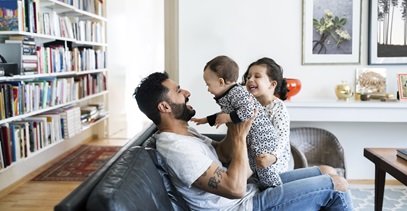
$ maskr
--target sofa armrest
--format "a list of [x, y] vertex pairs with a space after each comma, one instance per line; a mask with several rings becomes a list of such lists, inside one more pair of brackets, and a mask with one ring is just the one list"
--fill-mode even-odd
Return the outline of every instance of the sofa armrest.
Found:
[[87, 203], [87, 210], [92, 211], [138, 210], [173, 210], [170, 199], [168, 196], [161, 176], [149, 154], [145, 149], [137, 146], [134, 146], [126, 151], [112, 167], [108, 171], [104, 177], [100, 180], [92, 192]]
[[89, 177], [83, 182], [74, 190], [53, 208], [56, 211], [67, 211], [86, 210], [86, 204], [89, 197], [93, 189], [98, 183], [107, 171], [126, 150], [132, 146], [138, 146], [151, 136], [151, 135], [158, 130], [154, 124], [151, 124], [147, 127], [137, 135], [131, 139], [115, 154], [108, 160]]

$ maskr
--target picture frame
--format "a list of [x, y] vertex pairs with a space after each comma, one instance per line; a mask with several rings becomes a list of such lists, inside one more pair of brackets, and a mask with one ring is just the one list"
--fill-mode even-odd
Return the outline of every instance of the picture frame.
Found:
[[386, 89], [387, 69], [385, 68], [372, 68], [368, 67], [370, 68], [357, 68], [356, 71], [355, 89], [355, 93], [363, 93], [380, 94], [384, 94], [386, 93]]
[[401, 101], [407, 101], [407, 73], [399, 73], [397, 79], [398, 77], [398, 83], [399, 99]]
[[[303, 8], [302, 51], [302, 65], [317, 64], [360, 64], [361, 58], [360, 50], [361, 46], [361, 8], [362, 0], [342, 0], [340, 5], [336, 1], [326, 0], [303, 0]], [[330, 21], [334, 23], [334, 24], [328, 27], [323, 28], [322, 25]], [[336, 29], [340, 29], [339, 33], [336, 33]]]
[[[401, 9], [387, 9], [389, 10], [388, 14], [389, 18], [384, 17], [386, 16], [382, 11], [384, 10], [382, 4], [379, 4], [379, 0], [369, 0], [369, 43], [368, 64], [371, 65], [398, 64], [407, 64], [407, 53], [405, 53], [407, 47], [403, 38], [405, 33], [403, 32], [404, 26], [404, 21], [401, 17]], [[389, 20], [386, 24], [384, 20]], [[382, 27], [386, 25], [391, 27]]]

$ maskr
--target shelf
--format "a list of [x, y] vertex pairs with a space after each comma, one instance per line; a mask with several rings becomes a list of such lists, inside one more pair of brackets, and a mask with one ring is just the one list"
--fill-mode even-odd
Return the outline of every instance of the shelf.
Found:
[[89, 129], [99, 123], [105, 120], [109, 117], [109, 114], [106, 114], [106, 115], [100, 118], [94, 122], [90, 124], [82, 125], [82, 131], [88, 130]]
[[8, 77], [4, 76], [0, 77], [0, 82], [3, 81], [15, 81], [33, 79], [45, 78], [54, 77], [61, 77], [68, 76], [83, 75], [97, 73], [102, 73], [107, 71], [107, 69], [99, 69], [95, 70], [87, 70], [78, 72], [76, 71], [66, 72], [56, 73], [42, 74], [22, 75], [15, 75], [12, 77]]
[[76, 75], [80, 75], [89, 74], [98, 73], [107, 72], [107, 69], [99, 69], [95, 70], [88, 70], [77, 72], [76, 71]]
[[11, 165], [6, 168], [2, 169], [0, 169], [0, 174], [1, 174], [9, 170], [9, 169], [13, 169], [14, 167], [19, 165], [19, 164], [31, 159], [32, 159], [37, 156], [42, 154], [43, 152], [51, 149], [64, 142], [68, 142], [76, 139], [77, 137], [78, 136], [87, 130], [93, 127], [107, 119], [109, 116], [107, 113], [105, 116], [99, 119], [93, 123], [88, 125], [87, 126], [82, 128], [80, 132], [71, 138], [67, 139], [62, 139], [46, 146], [36, 151], [31, 153], [28, 157], [24, 158], [22, 158], [19, 160], [15, 162], [11, 163]]
[[318, 122], [407, 122], [407, 118], [406, 118], [400, 114], [407, 112], [407, 102], [398, 101], [396, 102], [381, 102], [380, 100], [362, 101], [355, 101], [353, 100], [345, 101], [333, 99], [317, 99], [295, 100], [285, 101], [291, 121]]
[[81, 102], [97, 97], [104, 95], [105, 95], [109, 92], [108, 91], [104, 91], [99, 93], [91, 95], [88, 96], [74, 101], [62, 104], [61, 104], [47, 108], [42, 109], [24, 114], [12, 117], [6, 119], [0, 120], [0, 125], [6, 123], [14, 121], [17, 121], [22, 119], [28, 117], [38, 114], [53, 110], [73, 104]]
[[107, 91], [102, 91], [102, 92], [88, 96], [85, 97], [77, 100], [76, 102], [80, 102], [88, 100], [99, 96], [105, 95], [109, 92]]
[[[53, 113], [63, 107], [73, 105], [80, 107], [94, 101], [100, 102], [107, 107], [108, 102], [108, 90], [100, 91], [107, 87], [106, 51], [107, 53], [106, 32], [107, 18], [103, 17], [106, 13], [106, 2], [96, 1], [97, 9], [91, 9], [85, 1], [75, 1], [80, 6], [67, 4], [68, 0], [38, 0], [35, 5], [23, 9], [21, 2], [17, 2], [18, 10], [18, 17], [13, 17], [13, 21], [17, 20], [19, 24], [17, 28], [13, 26], [8, 28], [19, 31], [0, 31], [0, 42], [4, 42], [11, 36], [19, 35], [35, 38], [28, 41], [26, 48], [13, 45], [6, 45], [14, 51], [8, 50], [1, 52], [12, 56], [6, 59], [10, 62], [17, 63], [21, 69], [28, 62], [23, 60], [23, 50], [35, 56], [34, 49], [40, 56], [37, 60], [37, 72], [46, 72], [46, 74], [16, 75], [12, 77], [0, 76], [0, 82], [11, 84], [17, 87], [11, 90], [9, 85], [5, 86], [1, 92], [6, 93], [8, 109], [10, 104], [16, 108], [24, 103], [25, 110], [30, 112], [0, 120], [0, 125], [16, 125], [7, 129], [22, 132], [20, 136], [12, 136], [16, 150], [12, 154], [16, 154], [21, 158], [0, 170], [0, 191], [20, 182], [33, 172], [45, 164], [58, 157], [80, 144], [95, 137], [101, 138], [106, 136], [107, 127], [108, 111], [106, 110], [103, 117], [88, 125], [80, 125], [79, 108], [75, 108], [74, 114], [77, 121], [75, 131], [66, 135], [64, 139], [56, 133], [57, 128], [64, 124], [56, 125], [59, 121], [50, 117], [35, 126], [26, 124], [21, 126], [10, 122], [23, 120], [46, 112]], [[39, 137], [25, 131], [31, 131], [36, 126], [37, 133], [46, 127], [40, 125], [52, 125], [55, 133], [41, 133], [50, 136], [52, 141], [43, 144], [31, 152], [19, 154], [19, 143], [27, 146]], [[79, 99], [75, 99], [91, 92], [99, 92]], [[89, 69], [80, 71], [59, 72], [72, 69], [76, 70]], [[29, 84], [29, 86], [19, 86], [22, 84]], [[47, 136], [41, 140], [49, 140]], [[38, 19], [33, 19], [35, 13]], [[9, 111], [6, 116], [12, 116]], [[40, 84], [39, 81], [47, 81]], [[26, 21], [27, 16], [30, 20]], [[30, 43], [34, 40], [35, 44]], [[54, 58], [63, 58], [59, 60]]]
[[61, 37], [48, 35], [35, 33], [28, 32], [22, 31], [0, 31], [0, 36], [20, 35], [43, 39], [47, 40], [46, 42], [52, 41], [59, 40], [70, 42], [72, 42], [78, 45], [85, 45], [94, 46], [107, 47], [107, 43], [92, 42], [80, 41], [78, 40], [65, 37]]
[[41, 7], [48, 7], [56, 10], [60, 13], [67, 14], [65, 15], [72, 16], [83, 16], [96, 20], [103, 21], [107, 21], [107, 19], [101, 16], [85, 11], [81, 10], [70, 5], [56, 0], [41, 0], [40, 3]]

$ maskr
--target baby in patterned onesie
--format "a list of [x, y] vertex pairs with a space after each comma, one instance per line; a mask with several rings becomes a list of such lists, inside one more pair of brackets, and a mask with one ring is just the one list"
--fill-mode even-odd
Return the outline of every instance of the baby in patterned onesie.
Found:
[[254, 113], [254, 108], [258, 108], [258, 115], [254, 120], [251, 128], [247, 136], [248, 152], [250, 167], [259, 180], [261, 184], [266, 187], [274, 187], [282, 184], [279, 174], [273, 170], [272, 165], [266, 168], [261, 168], [256, 165], [256, 157], [262, 154], [275, 154], [276, 144], [277, 139], [275, 130], [269, 119], [265, 114], [263, 108], [253, 95], [248, 92], [245, 87], [238, 84], [237, 81], [239, 74], [239, 69], [237, 63], [227, 56], [218, 56], [207, 63], [204, 69], [204, 78], [209, 92], [215, 96], [214, 98], [221, 108], [221, 112], [212, 115], [205, 118], [191, 118], [197, 125], [209, 123], [212, 126], [218, 127], [221, 125], [229, 122], [238, 123], [251, 117]]

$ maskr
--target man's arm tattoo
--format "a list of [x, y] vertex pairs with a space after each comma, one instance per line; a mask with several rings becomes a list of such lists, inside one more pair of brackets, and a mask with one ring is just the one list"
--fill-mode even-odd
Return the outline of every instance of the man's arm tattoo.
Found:
[[222, 178], [222, 174], [223, 170], [222, 169], [218, 167], [215, 171], [214, 174], [220, 178]]
[[[217, 189], [218, 185], [221, 181], [222, 177], [222, 172], [225, 172], [220, 168], [219, 167], [215, 170], [214, 175], [216, 176], [211, 177], [208, 182], [208, 187], [213, 189]], [[218, 177], [219, 179], [217, 179]]]

